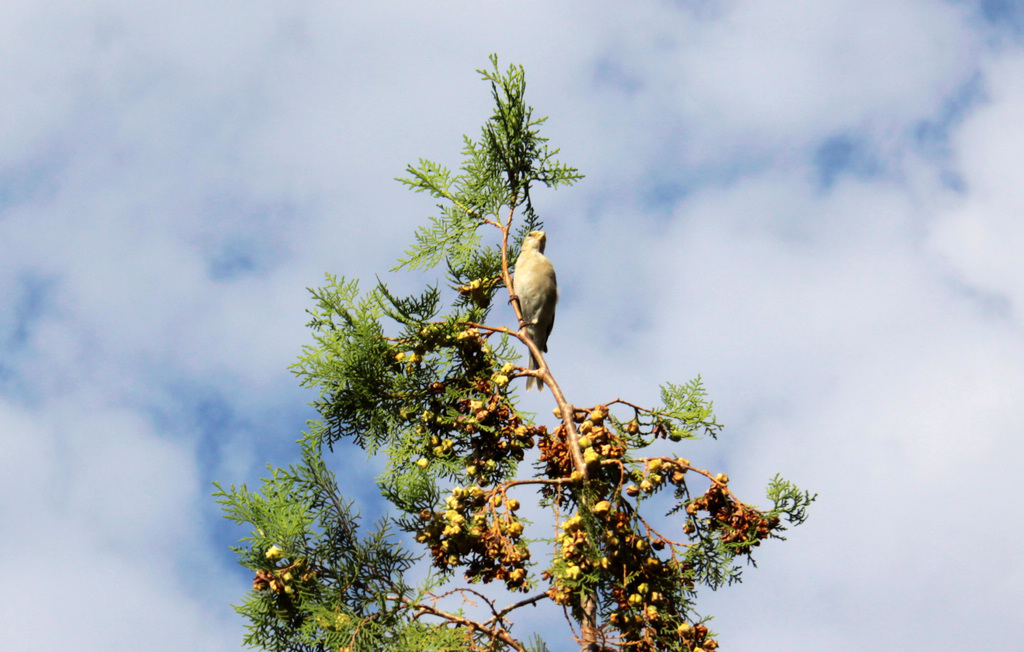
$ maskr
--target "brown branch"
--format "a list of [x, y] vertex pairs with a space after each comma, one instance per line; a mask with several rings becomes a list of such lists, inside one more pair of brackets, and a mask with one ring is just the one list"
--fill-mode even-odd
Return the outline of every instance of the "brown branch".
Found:
[[654, 411], [634, 404], [628, 401], [624, 400], [620, 398], [616, 398], [605, 405], [621, 404], [632, 408], [638, 412], [643, 412], [650, 413]]
[[543, 484], [554, 485], [573, 484], [572, 480], [568, 478], [546, 479], [548, 478], [534, 478], [536, 479], [514, 480], [505, 482], [494, 489], [503, 494], [510, 488], [515, 486], [533, 484]]
[[426, 614], [435, 616], [484, 634], [492, 639], [500, 640], [519, 652], [527, 652], [525, 648], [514, 639], [502, 628], [493, 628], [454, 614], [449, 613], [432, 606], [420, 603], [413, 603], [410, 599], [403, 598], [403, 602], [417, 611], [412, 618], [417, 618], [421, 615]]
[[651, 526], [644, 517], [640, 515], [639, 510], [635, 510], [636, 516], [646, 529], [648, 534], [649, 539], [652, 533], [673, 547], [686, 548], [692, 547], [692, 544], [677, 542], [667, 537]]
[[519, 299], [514, 290], [509, 270], [508, 251], [508, 240], [510, 228], [514, 213], [514, 207], [510, 206], [509, 215], [504, 226], [500, 226], [502, 233], [502, 246], [501, 250], [502, 260], [501, 276], [506, 288], [510, 295], [510, 300], [518, 322], [522, 327], [523, 321]]
[[527, 598], [506, 607], [496, 613], [495, 617], [485, 622], [484, 624], [488, 625], [492, 622], [503, 620], [504, 616], [512, 611], [521, 607], [530, 605], [550, 597], [544, 592], [529, 598]]
[[[564, 426], [570, 452], [575, 470], [581, 474], [584, 482], [588, 479], [587, 466], [578, 442], [578, 435], [574, 419], [574, 408], [568, 401], [552, 374], [539, 348], [527, 334], [519, 298], [516, 294], [509, 269], [508, 252], [508, 239], [514, 212], [515, 196], [510, 202], [509, 216], [502, 228], [502, 277], [519, 326], [518, 339], [524, 342], [540, 367], [535, 371], [526, 370], [542, 380], [549, 387], [558, 405], [560, 417]], [[583, 650], [596, 649], [598, 640], [597, 617], [597, 604], [594, 596], [590, 595], [582, 600], [581, 638], [580, 642]]]
[[736, 504], [741, 505], [757, 512], [762, 513], [760, 510], [747, 504], [743, 501], [730, 490], [727, 483], [719, 479], [709, 471], [692, 466], [687, 460], [672, 457], [660, 456], [662, 457], [635, 458], [636, 462], [646, 462], [658, 459], [682, 467], [684, 471], [693, 471], [708, 478], [714, 484], [718, 485]]
[[515, 292], [509, 268], [508, 253], [508, 240], [512, 217], [511, 209], [506, 223], [502, 228], [502, 278], [510, 297], [509, 301], [513, 308], [519, 327], [519, 332], [515, 333], [504, 327], [498, 328], [488, 327], [488, 330], [514, 335], [524, 343], [537, 361], [539, 367], [537, 371], [526, 370], [527, 374], [536, 376], [549, 386], [558, 405], [563, 423], [565, 425], [570, 445], [570, 450], [576, 470], [582, 474], [585, 480], [588, 476], [582, 453], [578, 445], [578, 436], [573, 418], [574, 408], [568, 402], [549, 369], [541, 351], [529, 336], [525, 334], [526, 328], [518, 296]]
[[436, 604], [440, 600], [457, 593], [462, 594], [462, 598], [464, 602], [468, 602], [472, 606], [476, 606], [475, 602], [465, 596], [467, 592], [475, 595], [485, 603], [487, 604], [492, 613], [497, 614], [493, 601], [476, 590], [466, 587], [458, 587], [439, 595], [435, 595], [431, 593], [427, 593], [431, 598], [431, 602]]

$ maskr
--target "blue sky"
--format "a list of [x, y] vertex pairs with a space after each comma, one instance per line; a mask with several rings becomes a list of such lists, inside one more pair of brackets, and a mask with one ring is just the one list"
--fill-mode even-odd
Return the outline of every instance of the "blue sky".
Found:
[[[421, 156], [457, 166], [462, 133], [475, 134], [489, 110], [489, 90], [475, 74], [492, 52], [527, 69], [528, 101], [549, 118], [545, 134], [588, 177], [572, 189], [537, 194], [562, 292], [549, 362], [572, 402], [590, 404], [620, 396], [652, 402], [660, 382], [703, 377], [726, 431], [719, 445], [698, 445], [690, 456], [721, 468], [755, 502], [776, 472], [821, 495], [808, 522], [784, 544], [767, 545], [743, 584], [706, 597], [724, 649], [899, 650], [1008, 649], [1023, 638], [1024, 524], [1014, 510], [1024, 452], [1024, 182], [1024, 8], [1008, 0], [746, 0], [655, 2], [176, 2], [9, 0], [0, 9], [0, 503], [6, 591], [0, 592], [0, 626], [7, 650], [239, 649], [243, 627], [230, 608], [250, 582], [225, 550], [243, 533], [223, 522], [209, 496], [211, 480], [255, 483], [267, 463], [288, 464], [312, 400], [287, 370], [306, 341], [307, 290], [329, 272], [370, 281], [392, 267], [433, 204], [392, 181]], [[372, 466], [336, 462], [352, 497], [371, 499]], [[412, 291], [423, 277], [387, 277], [396, 290]], [[551, 407], [534, 395], [529, 405], [545, 415]]]

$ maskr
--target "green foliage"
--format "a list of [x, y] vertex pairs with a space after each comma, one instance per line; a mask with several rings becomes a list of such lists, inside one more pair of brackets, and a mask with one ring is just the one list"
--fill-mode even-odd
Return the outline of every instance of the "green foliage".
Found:
[[500, 276], [501, 249], [498, 245], [482, 247], [479, 229], [490, 223], [502, 224], [504, 220], [511, 220], [514, 211], [521, 210], [523, 222], [509, 254], [514, 260], [523, 237], [539, 225], [530, 196], [531, 187], [538, 182], [549, 187], [569, 185], [583, 177], [577, 170], [556, 160], [559, 149], [550, 150], [538, 130], [547, 118], [533, 118], [531, 107], [525, 104], [525, 72], [521, 66], [512, 66], [504, 73], [499, 72], [497, 55], [491, 55], [492, 70], [477, 70], [490, 83], [495, 104], [494, 112], [483, 126], [480, 141], [475, 141], [464, 135], [462, 174], [455, 175], [441, 164], [420, 158], [419, 166], [407, 168], [408, 177], [397, 179], [416, 192], [426, 192], [445, 203], [438, 206], [441, 216], [430, 218], [430, 226], [421, 228], [415, 235], [416, 243], [396, 268], [427, 269], [446, 261], [454, 281], [465, 283], [477, 279], [490, 279]]
[[[582, 175], [556, 160], [524, 99], [525, 79], [521, 66], [500, 73], [494, 56], [491, 70], [479, 71], [491, 87], [495, 108], [477, 141], [465, 138], [463, 163], [457, 176], [438, 163], [422, 160], [401, 183], [438, 199], [440, 214], [417, 232], [414, 243], [396, 269], [443, 268], [453, 298], [436, 286], [410, 297], [395, 296], [382, 281], [366, 292], [354, 281], [328, 275], [323, 287], [311, 289], [310, 326], [313, 338], [293, 368], [303, 386], [316, 389], [319, 417], [302, 440], [302, 462], [286, 469], [272, 468], [259, 493], [233, 486], [215, 493], [228, 518], [252, 529], [236, 550], [241, 564], [254, 573], [253, 589], [237, 609], [250, 623], [246, 644], [270, 650], [547, 650], [538, 636], [527, 646], [514, 637], [512, 613], [524, 606], [553, 602], [584, 627], [581, 641], [639, 651], [716, 649], [717, 643], [695, 610], [698, 587], [716, 589], [740, 578], [739, 559], [753, 563], [753, 548], [803, 520], [814, 497], [776, 476], [768, 485], [769, 511], [747, 505], [730, 491], [728, 477], [698, 468], [677, 455], [644, 455], [644, 450], [660, 442], [659, 449], [721, 431], [701, 379], [662, 386], [660, 407], [648, 408], [617, 400], [583, 409], [570, 405], [553, 375], [544, 377], [558, 404], [559, 423], [550, 430], [519, 411], [514, 387], [523, 370], [515, 344], [528, 341], [521, 324], [499, 326], [486, 324], [495, 294], [510, 285], [511, 269], [525, 235], [541, 226], [529, 192], [538, 183], [553, 187], [575, 183]], [[394, 510], [360, 535], [358, 518], [324, 459], [338, 447], [353, 447], [387, 459], [377, 487]], [[528, 540], [520, 501], [535, 499], [554, 511], [557, 531], [552, 539]], [[514, 601], [503, 609], [471, 586], [499, 582]], [[470, 598], [485, 605], [491, 614], [476, 620], [458, 610], [458, 600]], [[415, 585], [406, 579], [419, 559], [429, 563], [434, 573]], [[538, 450], [532, 474], [523, 475], [520, 463], [535, 446]], [[695, 478], [707, 490], [692, 492]]]
[[651, 415], [656, 424], [654, 431], [658, 433], [666, 432], [672, 441], [697, 438], [697, 432], [701, 431], [715, 439], [722, 426], [714, 420], [712, 403], [705, 400], [706, 393], [700, 375], [697, 378], [683, 385], [667, 383], [661, 387], [661, 395], [664, 406], [651, 411]]
[[449, 639], [447, 648], [437, 647], [436, 631], [410, 619], [411, 606], [422, 596], [422, 589], [413, 590], [402, 579], [417, 557], [401, 547], [388, 520], [380, 520], [366, 536], [358, 536], [358, 516], [353, 513], [351, 502], [343, 501], [334, 476], [325, 465], [315, 440], [304, 439], [302, 462], [285, 469], [272, 469], [260, 492], [250, 492], [245, 485], [224, 490], [219, 484], [215, 494], [227, 517], [236, 523], [252, 525], [252, 533], [241, 541], [247, 545], [234, 548], [242, 565], [255, 573], [253, 590], [237, 610], [251, 623], [245, 644], [269, 650], [318, 650], [325, 649], [380, 650], [417, 650], [466, 649], [464, 636], [459, 643]]
[[546, 645], [539, 635], [532, 635], [529, 643], [526, 647], [529, 652], [549, 652], [549, 651]]

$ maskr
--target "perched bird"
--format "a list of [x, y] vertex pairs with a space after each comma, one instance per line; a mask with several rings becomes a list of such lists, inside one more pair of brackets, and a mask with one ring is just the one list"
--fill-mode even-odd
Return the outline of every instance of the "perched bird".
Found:
[[[547, 352], [547, 340], [553, 326], [558, 295], [556, 276], [552, 263], [543, 254], [546, 242], [546, 234], [542, 231], [535, 231], [528, 234], [523, 242], [521, 252], [516, 262], [513, 283], [515, 291], [518, 297], [527, 334], [542, 352]], [[527, 391], [535, 386], [542, 391], [544, 384], [538, 377], [528, 377], [526, 384]], [[538, 362], [531, 353], [529, 369], [533, 370], [538, 368]]]

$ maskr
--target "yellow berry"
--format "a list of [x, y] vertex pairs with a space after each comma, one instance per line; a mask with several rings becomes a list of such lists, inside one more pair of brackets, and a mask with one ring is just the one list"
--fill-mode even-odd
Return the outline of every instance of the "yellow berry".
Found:
[[273, 544], [265, 553], [266, 558], [272, 561], [275, 561], [283, 557], [283, 552], [281, 548]]

